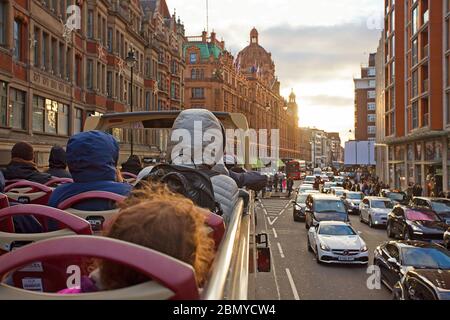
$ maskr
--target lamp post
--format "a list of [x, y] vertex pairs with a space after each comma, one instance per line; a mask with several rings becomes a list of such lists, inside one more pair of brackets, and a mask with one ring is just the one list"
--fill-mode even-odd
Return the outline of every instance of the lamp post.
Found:
[[[133, 93], [134, 73], [134, 68], [137, 62], [137, 59], [136, 59], [134, 50], [130, 50], [126, 58], [126, 62], [128, 66], [131, 70], [131, 78], [130, 99], [130, 110], [132, 114], [133, 112]], [[134, 135], [133, 128], [131, 128], [130, 136], [131, 140], [130, 144], [131, 150], [131, 155], [135, 154], [134, 153]]]

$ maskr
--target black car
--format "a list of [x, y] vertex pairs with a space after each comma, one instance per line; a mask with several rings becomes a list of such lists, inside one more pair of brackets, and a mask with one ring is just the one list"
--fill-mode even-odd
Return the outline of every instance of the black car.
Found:
[[436, 243], [443, 244], [443, 236], [448, 227], [445, 222], [442, 221], [440, 217], [431, 210], [420, 208], [396, 206], [388, 215], [387, 224], [387, 235], [391, 238], [397, 238], [407, 240], [414, 240], [431, 241]]
[[410, 200], [405, 192], [395, 190], [393, 191], [388, 190], [384, 190], [381, 192], [381, 196], [387, 198], [391, 199], [395, 204], [406, 205], [408, 205], [410, 201]]
[[306, 208], [306, 202], [308, 195], [308, 194], [301, 193], [299, 194], [298, 194], [295, 200], [293, 207], [293, 218], [295, 222], [304, 222], [306, 218], [305, 210]]
[[364, 198], [364, 194], [361, 192], [357, 192], [346, 191], [343, 195], [343, 200], [348, 212], [352, 214], [357, 215], [359, 214], [359, 206], [362, 201]]
[[450, 249], [450, 229], [449, 229], [445, 232], [444, 237], [444, 245], [449, 251]]
[[439, 245], [416, 241], [391, 241], [380, 246], [375, 250], [374, 257], [374, 265], [380, 268], [381, 281], [392, 291], [395, 299], [418, 300], [450, 300], [450, 253]]
[[437, 214], [450, 226], [450, 199], [440, 198], [417, 197], [414, 197], [411, 203], [412, 206], [422, 208], [426, 208], [433, 211]]
[[343, 200], [335, 196], [332, 196], [320, 194], [313, 194], [309, 195], [306, 201], [306, 207], [305, 211], [306, 215], [305, 226], [308, 230], [312, 226], [316, 226], [322, 221], [337, 221], [350, 222]]

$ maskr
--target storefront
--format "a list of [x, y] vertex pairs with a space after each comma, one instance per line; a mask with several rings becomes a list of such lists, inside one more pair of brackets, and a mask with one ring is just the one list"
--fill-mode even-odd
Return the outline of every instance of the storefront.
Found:
[[391, 143], [389, 147], [389, 182], [391, 187], [405, 190], [409, 184], [418, 184], [422, 185], [424, 191], [424, 195], [437, 195], [442, 192], [446, 192], [450, 191], [450, 138], [439, 132], [429, 136], [429, 138], [417, 140], [409, 139], [400, 144]]

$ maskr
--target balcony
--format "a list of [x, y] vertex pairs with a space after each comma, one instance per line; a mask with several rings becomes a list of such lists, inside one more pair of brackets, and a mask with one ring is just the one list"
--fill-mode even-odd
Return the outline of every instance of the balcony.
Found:
[[429, 90], [429, 79], [427, 79], [423, 81], [423, 88], [422, 93], [427, 93]]
[[428, 58], [429, 56], [429, 44], [428, 44], [424, 46], [422, 50], [422, 60]]

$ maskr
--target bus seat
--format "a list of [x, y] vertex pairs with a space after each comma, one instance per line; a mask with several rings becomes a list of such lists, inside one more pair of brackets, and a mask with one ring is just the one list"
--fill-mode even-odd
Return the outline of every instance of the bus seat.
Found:
[[[114, 239], [103, 237], [75, 236], [56, 238], [34, 243], [0, 257], [0, 277], [3, 281], [0, 285], [0, 300], [7, 299], [49, 300], [54, 299], [64, 300], [117, 299], [152, 299], [195, 300], [199, 299], [199, 290], [196, 284], [195, 273], [192, 266], [156, 251], [130, 243]], [[16, 288], [4, 283], [5, 277], [15, 270], [36, 261], [41, 261], [45, 259], [54, 259], [62, 257], [68, 259], [72, 258], [87, 257], [99, 259], [105, 259], [132, 268], [153, 280], [133, 287], [102, 292], [70, 295], [55, 294], [33, 291], [27, 291], [21, 288]], [[63, 281], [71, 275], [66, 274], [64, 278], [58, 280]]]
[[211, 229], [212, 237], [215, 243], [215, 246], [216, 250], [217, 250], [222, 240], [225, 233], [225, 226], [223, 218], [218, 215], [215, 214], [208, 211], [207, 217], [205, 222], [207, 226]]
[[[61, 210], [49, 207], [38, 205], [18, 205], [6, 209], [0, 210], [0, 221], [8, 220], [11, 221], [14, 216], [30, 215], [47, 219], [51, 219], [63, 227], [63, 229], [51, 232], [27, 234], [14, 233], [14, 225], [10, 223], [12, 230], [0, 231], [0, 254], [15, 251], [20, 251], [22, 247], [37, 242], [49, 239], [70, 235], [92, 235], [92, 231], [90, 225], [87, 221]], [[47, 261], [34, 261], [26, 267], [16, 271], [11, 276], [11, 280], [16, 287], [27, 288], [31, 288], [37, 284], [48, 292], [58, 292], [61, 288], [65, 288], [66, 281], [60, 281], [66, 274], [67, 267], [71, 265], [80, 265], [82, 261], [75, 259], [68, 260], [64, 259], [57, 258]]]
[[73, 179], [67, 178], [53, 178], [45, 184], [46, 186], [54, 188], [62, 184], [73, 183]]
[[101, 232], [106, 224], [107, 224], [116, 216], [120, 209], [116, 209], [105, 211], [84, 211], [76, 209], [73, 207], [84, 201], [96, 199], [101, 200], [108, 200], [112, 202], [119, 203], [123, 201], [125, 197], [114, 193], [101, 191], [93, 191], [79, 194], [64, 201], [59, 204], [58, 207], [59, 209], [64, 210], [88, 221], [91, 223], [92, 229], [95, 232]]
[[9, 203], [8, 198], [6, 195], [2, 194], [0, 194], [0, 210], [5, 208], [9, 207]]
[[10, 201], [23, 204], [28, 204], [47, 205], [53, 189], [47, 186], [38, 183], [22, 180], [9, 185], [5, 189], [5, 193], [8, 197]]

